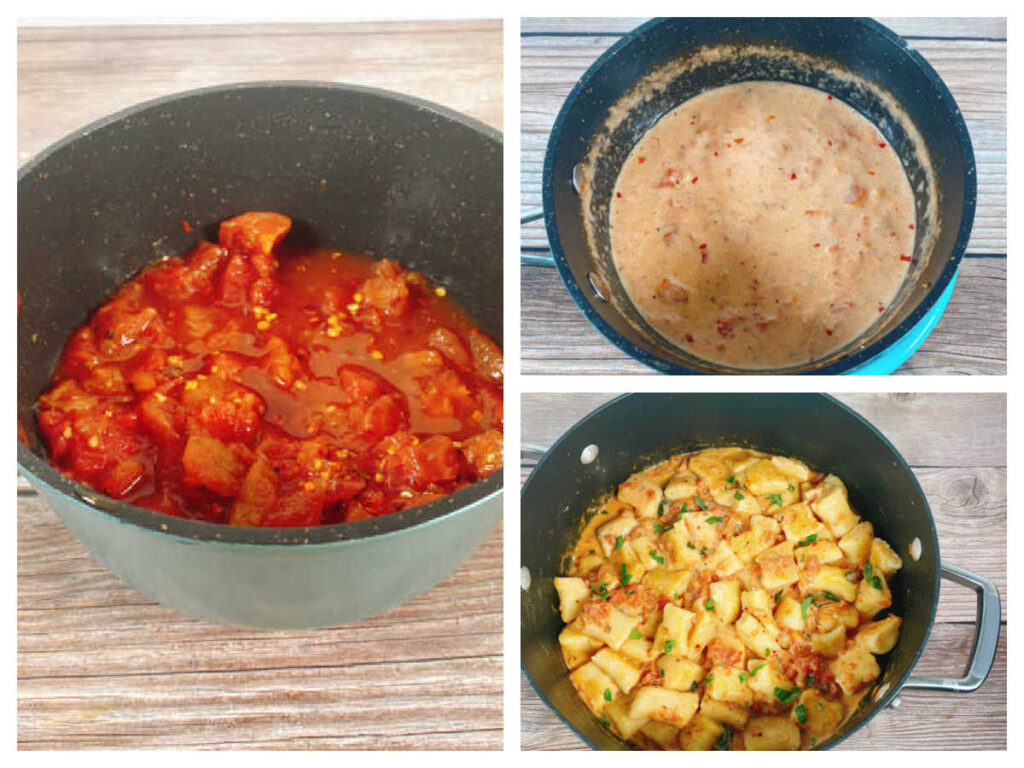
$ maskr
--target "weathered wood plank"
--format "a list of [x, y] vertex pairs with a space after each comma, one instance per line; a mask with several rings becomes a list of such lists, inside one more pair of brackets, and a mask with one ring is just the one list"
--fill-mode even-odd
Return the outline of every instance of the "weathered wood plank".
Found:
[[[957, 38], [975, 37], [1006, 39], [1006, 18], [891, 18], [881, 17], [877, 20], [902, 36], [931, 36]], [[616, 18], [592, 17], [559, 18], [537, 17], [526, 17], [521, 20], [521, 33], [525, 35], [555, 34], [564, 35], [573, 34], [626, 33], [648, 20], [647, 17], [622, 17]]]
[[[963, 261], [956, 287], [943, 317], [927, 341], [896, 373], [955, 375], [977, 374], [1006, 375], [1006, 258], [968, 258]], [[524, 266], [521, 271], [521, 369], [524, 374], [657, 374], [653, 370], [632, 359], [608, 341], [589, 323], [570, 298], [556, 270]]]
[[[952, 40], [918, 40], [913, 44], [942, 76], [964, 114], [974, 147], [979, 182], [977, 211], [968, 251], [976, 253], [1006, 253], [1006, 44], [998, 42]], [[618, 37], [527, 37], [522, 39], [522, 134], [521, 203], [524, 208], [540, 205], [541, 174], [548, 134], [565, 98], [580, 76]], [[521, 244], [525, 247], [545, 247], [547, 242], [540, 222], [523, 227]]]
[[[901, 695], [901, 707], [879, 712], [865, 727], [836, 748], [850, 750], [905, 750], [910, 749], [945, 750], [998, 750], [1006, 748], [1007, 704], [1007, 663], [1006, 630], [1005, 625], [1000, 638], [995, 664], [989, 678], [978, 691], [968, 694], [953, 694], [930, 691], [909, 691]], [[524, 750], [560, 750], [585, 749], [585, 745], [548, 708], [537, 696], [524, 676], [521, 680], [521, 745]], [[934, 628], [924, 653], [915, 668], [917, 675], [961, 675], [973, 638], [973, 627], [960, 624], [938, 624]]]
[[213, 26], [160, 26], [29, 28], [19, 29], [18, 64], [19, 75], [18, 164], [80, 126], [142, 101], [184, 90], [232, 82], [299, 79], [351, 83], [389, 89], [437, 102], [499, 128], [502, 124], [502, 25], [500, 21], [454, 21], [435, 24], [340, 24]]

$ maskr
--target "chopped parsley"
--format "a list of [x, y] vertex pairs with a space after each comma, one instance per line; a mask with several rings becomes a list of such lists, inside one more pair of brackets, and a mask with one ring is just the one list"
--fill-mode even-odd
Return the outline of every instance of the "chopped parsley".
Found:
[[758, 672], [761, 669], [766, 665], [762, 663], [755, 666], [750, 672], [750, 677], [755, 677]]
[[670, 502], [663, 497], [659, 505], [658, 517], [663, 516], [665, 511], [666, 505]]
[[705, 602], [704, 606], [707, 611], [711, 611], [714, 610], [715, 604], [713, 599], [710, 599]]
[[817, 593], [826, 599], [833, 602], [840, 602], [841, 598], [828, 590], [824, 590]]
[[794, 687], [788, 690], [778, 687], [774, 687], [774, 695], [779, 701], [783, 705], [789, 704], [793, 700], [800, 694], [801, 690], [799, 687]]
[[600, 721], [603, 726], [607, 728], [611, 728], [611, 724], [610, 722], [606, 717], [602, 715]]
[[723, 518], [716, 516], [713, 516], [706, 518], [706, 524], [714, 524], [723, 523]]
[[612, 701], [612, 694], [610, 690], [606, 688], [603, 693], [603, 697], [605, 701], [610, 702]]
[[620, 567], [620, 580], [623, 586], [625, 586], [629, 584], [633, 576], [628, 572], [625, 564], [623, 563]]
[[664, 524], [658, 523], [654, 523], [653, 526], [656, 534], [660, 534], [669, 530], [674, 527], [674, 523]]
[[638, 630], [634, 628], [630, 630], [630, 636], [632, 639], [639, 640], [643, 639], [643, 634], [638, 631]]
[[723, 731], [715, 745], [713, 750], [720, 751], [730, 751], [733, 734], [732, 728], [727, 724], [722, 723]]
[[797, 720], [801, 725], [806, 724], [807, 720], [806, 711], [804, 705], [801, 703], [796, 706], [794, 710], [795, 715]]
[[883, 589], [883, 585], [879, 576], [874, 574], [872, 563], [866, 562], [863, 568], [864, 579], [868, 582], [869, 585], [879, 590]]
[[700, 497], [695, 497], [694, 501], [698, 507], [702, 510], [707, 510], [708, 506]]
[[817, 534], [810, 534], [805, 538], [801, 539], [797, 542], [796, 547], [804, 547], [809, 545], [817, 540], [818, 536]]
[[659, 669], [659, 676], [660, 678], [664, 678], [665, 676], [665, 670], [663, 669]]
[[820, 700], [817, 704], [817, 707], [820, 712], [823, 708], [823, 705], [821, 701]]
[[781, 599], [783, 594], [783, 590], [780, 590], [775, 593], [774, 598], [775, 603], [777, 604], [779, 603]]
[[713, 674], [709, 674], [704, 681], [703, 684], [705, 686], [709, 685], [713, 680]]
[[767, 497], [771, 503], [780, 507], [780, 509], [783, 505], [782, 502], [782, 498], [780, 494], [768, 494]]
[[649, 553], [650, 557], [655, 561], [660, 564], [664, 564], [665, 561], [663, 556], [660, 556], [657, 549], [652, 549]]
[[670, 653], [672, 649], [675, 645], [675, 640], [666, 640], [664, 646], [664, 653]]
[[809, 687], [813, 686], [815, 680], [815, 676], [813, 672], [807, 674], [806, 686]]
[[697, 691], [699, 687], [699, 685], [697, 681], [693, 681], [690, 687], [690, 691]]
[[708, 549], [707, 546], [702, 546], [701, 551], [700, 549], [700, 554], [702, 557], [706, 555]]
[[805, 622], [808, 618], [808, 609], [813, 601], [813, 596], [809, 596], [803, 600], [800, 605], [802, 617]]
[[688, 504], [684, 501], [681, 506], [681, 513], [687, 511], [688, 509]]
[[598, 582], [590, 587], [595, 596], [604, 601], [606, 601], [610, 598], [608, 591], [607, 584], [603, 582]]
[[696, 548], [693, 542], [687, 542], [687, 547], [692, 550], [696, 549]]
[[726, 478], [726, 482], [731, 483], [729, 484], [735, 483], [735, 476], [730, 476]]
[[615, 539], [613, 551], [619, 551], [623, 545], [624, 540], [622, 535], [617, 535]]
[[748, 672], [741, 672], [738, 677], [740, 683], [743, 683], [747, 680], [750, 675]]
[[792, 492], [796, 490], [794, 486], [790, 484], [787, 489], [791, 492]]
[[737, 491], [734, 493], [734, 497], [738, 500], [742, 500], [745, 498], [741, 492]]

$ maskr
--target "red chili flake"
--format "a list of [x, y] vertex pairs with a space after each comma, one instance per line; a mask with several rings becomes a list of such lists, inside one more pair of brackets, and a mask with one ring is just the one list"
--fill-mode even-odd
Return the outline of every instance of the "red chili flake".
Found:
[[867, 173], [873, 176], [877, 174], [874, 172], [868, 171]]
[[685, 339], [688, 343], [692, 343], [694, 340], [692, 335], [690, 334], [685, 334]]
[[699, 249], [705, 249], [707, 248], [707, 244], [705, 243], [699, 244]]
[[884, 307], [883, 306], [879, 306], [878, 309], [879, 313], [881, 313], [884, 311]]
[[716, 321], [716, 329], [720, 335], [727, 338], [733, 335], [734, 331], [731, 322], [720, 319]]
[[766, 118], [766, 122], [770, 122], [772, 120], [776, 119], [776, 116], [774, 115], [769, 115], [767, 119]]
[[884, 142], [880, 142], [879, 145], [880, 148], [884, 148], [886, 147], [886, 143]]
[[707, 253], [705, 252], [701, 252], [701, 262], [699, 263], [703, 264], [707, 262]]
[[638, 163], [642, 163], [641, 164], [645, 162], [645, 156], [638, 156]]
[[791, 174], [790, 179], [790, 180], [794, 180], [797, 179], [797, 174], [796, 176], [795, 172]]
[[740, 144], [745, 140], [742, 138], [735, 138], [734, 141], [736, 144]]
[[911, 257], [907, 256], [903, 254], [900, 254], [900, 260], [909, 262], [912, 260]]
[[695, 125], [695, 121], [691, 121], [690, 126]]
[[895, 232], [891, 232], [890, 235], [890, 237], [895, 237], [897, 236]]
[[622, 196], [621, 192], [617, 192], [616, 195], [617, 198], [621, 198]]
[[184, 232], [188, 233], [192, 232], [192, 228], [190, 224], [185, 220], [181, 220], [181, 225]]
[[833, 100], [833, 98], [831, 94], [829, 95], [828, 96], [828, 100]]
[[820, 247], [820, 243], [815, 243], [814, 246], [816, 248]]
[[692, 178], [691, 183], [695, 183], [697, 182], [699, 177], [693, 177], [693, 180]]
[[908, 225], [910, 230], [914, 230], [915, 229], [915, 225], [913, 224], [909, 224], [911, 225]]
[[714, 156], [719, 156], [719, 154], [716, 150], [714, 153]]
[[833, 331], [830, 329], [825, 329], [826, 334], [830, 336], [833, 335]]
[[831, 147], [833, 145], [831, 141], [830, 140], [827, 142], [829, 147]]

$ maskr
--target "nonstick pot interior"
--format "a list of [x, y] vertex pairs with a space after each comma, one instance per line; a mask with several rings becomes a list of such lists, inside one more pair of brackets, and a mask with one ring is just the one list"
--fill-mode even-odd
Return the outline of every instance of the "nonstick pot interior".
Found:
[[[675, 373], [740, 371], [706, 363], [670, 344], [640, 316], [623, 289], [612, 260], [608, 234], [609, 204], [618, 172], [634, 144], [662, 116], [686, 100], [709, 89], [740, 81], [781, 80], [817, 88], [843, 99], [874, 123], [901, 157], [915, 192], [918, 228], [916, 266], [887, 313], [863, 336], [828, 360], [788, 369], [784, 372], [837, 373], [867, 362], [905, 334], [927, 313], [955, 273], [967, 243], [973, 219], [976, 190], [973, 153], [966, 127], [953, 99], [937, 74], [905, 41], [874, 21], [851, 19], [669, 19], [650, 22], [624, 38], [593, 65], [567, 99], [551, 134], [544, 170], [544, 197], [549, 239], [557, 263], [572, 297], [595, 326], [627, 353], [660, 370]], [[704, 46], [738, 46], [736, 56], [681, 71], [646, 99], [635, 104], [609, 135], [603, 128], [610, 110], [645, 77], [673, 62], [688, 59]], [[935, 186], [928, 184], [921, 157], [887, 99], [820, 65], [751, 52], [750, 46], [772, 46], [827, 62], [889, 93], [919, 132], [934, 172]], [[572, 185], [573, 167], [585, 160], [595, 140], [602, 145], [609, 139], [590, 175], [589, 246], [579, 197]], [[930, 224], [923, 213], [937, 204], [937, 220]], [[604, 301], [590, 285], [595, 281], [608, 300]]]
[[[217, 87], [180, 94], [135, 107], [85, 128], [49, 149], [22, 170], [18, 181], [18, 386], [19, 462], [28, 474], [67, 494], [79, 488], [46, 464], [33, 412], [65, 341], [114, 288], [151, 261], [185, 252], [201, 238], [215, 239], [219, 221], [248, 210], [277, 210], [295, 221], [288, 242], [321, 245], [393, 258], [441, 283], [493, 339], [502, 342], [502, 144], [497, 131], [440, 107], [401, 95], [352, 86], [311, 83], [266, 83]], [[426, 520], [499, 491], [501, 472], [443, 500], [379, 519], [346, 525], [346, 538], [392, 530]], [[201, 530], [226, 527], [173, 519], [121, 504], [103, 506], [146, 526], [168, 519], [184, 535], [201, 537]], [[249, 532], [242, 539], [254, 540], [262, 534]]]
[[[586, 509], [636, 470], [676, 452], [715, 446], [738, 445], [800, 458], [817, 471], [835, 473], [846, 483], [853, 508], [903, 557], [904, 567], [892, 581], [893, 613], [904, 618], [898, 645], [880, 661], [884, 673], [858, 710], [824, 747], [833, 746], [858, 728], [893, 697], [919, 657], [930, 631], [938, 596], [938, 543], [928, 503], [908, 465], [884, 436], [854, 412], [826, 395], [647, 394], [623, 396], [601, 407], [567, 432], [550, 450], [533, 471], [522, 490], [521, 563], [530, 573], [530, 587], [521, 593], [521, 639], [523, 667], [538, 693], [586, 742], [599, 749], [629, 748], [593, 717], [570, 683], [557, 638], [562, 627], [552, 578], [564, 573], [564, 558], [572, 551]], [[598, 458], [591, 464], [580, 463], [581, 451], [590, 444], [598, 447]], [[917, 562], [906, 555], [913, 538], [920, 538], [923, 553]]]

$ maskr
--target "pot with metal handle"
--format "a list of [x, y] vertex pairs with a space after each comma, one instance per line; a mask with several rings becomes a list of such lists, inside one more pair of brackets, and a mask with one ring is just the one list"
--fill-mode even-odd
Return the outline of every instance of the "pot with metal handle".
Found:
[[[854, 713], [821, 748], [832, 748], [860, 728], [883, 707], [898, 706], [901, 689], [925, 688], [952, 691], [973, 691], [982, 683], [993, 665], [1000, 628], [1000, 601], [995, 587], [989, 580], [942, 561], [929, 505], [912, 471], [890, 442], [865, 419], [829, 396], [813, 394], [633, 394], [616, 398], [585, 417], [550, 447], [524, 446], [525, 455], [540, 457], [521, 493], [521, 565], [524, 571], [521, 598], [521, 646], [523, 670], [541, 699], [593, 749], [625, 749], [631, 747], [604, 728], [585, 706], [570, 683], [557, 638], [562, 626], [552, 578], [563, 573], [587, 508], [634, 471], [670, 454], [718, 445], [738, 445], [800, 458], [818, 471], [836, 473], [845, 480], [852, 505], [901, 556], [905, 565], [893, 580], [893, 612], [904, 620], [896, 647], [880, 660], [882, 675]], [[966, 675], [960, 679], [921, 678], [910, 675], [926, 644], [936, 612], [940, 577], [971, 587], [978, 593], [976, 636]], [[912, 546], [921, 550], [916, 560], [908, 554]]]

